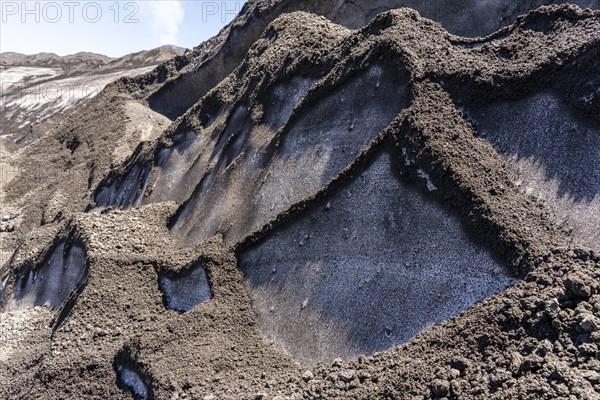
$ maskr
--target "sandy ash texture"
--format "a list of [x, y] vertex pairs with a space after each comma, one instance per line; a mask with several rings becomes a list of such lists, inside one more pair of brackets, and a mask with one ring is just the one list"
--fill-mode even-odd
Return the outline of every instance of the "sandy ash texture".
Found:
[[41, 139], [8, 158], [16, 177], [2, 188], [10, 232], [1, 232], [3, 250], [11, 256], [0, 273], [0, 398], [15, 399], [591, 399], [600, 398], [600, 285], [598, 175], [600, 13], [571, 6], [542, 7], [516, 18], [539, 2], [522, 2], [492, 11], [480, 2], [468, 2], [474, 19], [486, 24], [465, 24], [457, 2], [449, 2], [446, 14], [437, 9], [420, 9], [440, 25], [407, 8], [385, 11], [403, 2], [307, 2], [249, 1], [240, 16], [216, 38], [138, 78], [126, 78], [113, 83]]

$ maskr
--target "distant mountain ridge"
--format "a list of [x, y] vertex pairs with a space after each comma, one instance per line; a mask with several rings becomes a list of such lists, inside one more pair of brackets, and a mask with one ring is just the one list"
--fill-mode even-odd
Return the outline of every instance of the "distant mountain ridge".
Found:
[[112, 60], [110, 57], [94, 53], [86, 52], [79, 52], [75, 54], [64, 56], [60, 56], [56, 54], [46, 52], [30, 55], [12, 52], [0, 53], [0, 65], [7, 66], [25, 66], [52, 67], [70, 65], [80, 65], [84, 63], [89, 66], [100, 66], [105, 64]]
[[2, 153], [11, 153], [41, 137], [88, 99], [94, 96], [108, 84], [124, 76], [135, 76], [149, 71], [158, 65], [184, 53], [185, 49], [175, 46], [167, 45], [154, 49], [141, 51], [116, 58], [90, 52], [81, 52], [64, 56], [46, 52], [30, 55], [11, 52], [0, 53], [0, 82], [2, 86], [0, 96], [0, 149]]
[[166, 45], [153, 49], [140, 51], [116, 58], [92, 52], [80, 52], [64, 56], [60, 56], [54, 53], [44, 52], [30, 55], [13, 52], [6, 52], [0, 53], [0, 66], [19, 67], [19, 66], [34, 67], [56, 67], [68, 69], [75, 68], [79, 70], [90, 68], [131, 66], [139, 67], [158, 64], [185, 52], [184, 48], [171, 45]]

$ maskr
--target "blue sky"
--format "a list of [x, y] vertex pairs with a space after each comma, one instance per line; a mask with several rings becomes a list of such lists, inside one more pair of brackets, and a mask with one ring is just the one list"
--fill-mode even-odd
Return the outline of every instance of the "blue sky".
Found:
[[72, 54], [81, 51], [90, 51], [114, 57], [167, 44], [190, 48], [213, 36], [240, 11], [245, 1], [232, 0], [224, 1], [184, 0], [138, 0], [134, 1], [120, 0], [90, 1], [67, 0], [45, 1], [0, 0], [0, 52], [12, 51], [28, 54], [43, 52], [51, 52], [61, 55]]

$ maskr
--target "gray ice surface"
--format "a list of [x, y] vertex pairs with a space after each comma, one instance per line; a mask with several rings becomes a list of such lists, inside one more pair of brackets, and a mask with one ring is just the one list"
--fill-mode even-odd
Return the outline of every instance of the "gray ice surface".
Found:
[[63, 243], [59, 243], [53, 250], [47, 261], [38, 268], [33, 270], [28, 268], [19, 272], [15, 284], [13, 297], [9, 302], [7, 307], [9, 311], [26, 309], [41, 306], [47, 306], [54, 310], [60, 308], [72, 291], [87, 283], [88, 270], [84, 249], [77, 245], [68, 247]]
[[121, 365], [117, 365], [117, 372], [118, 378], [124, 386], [130, 390], [133, 394], [135, 399], [141, 399], [145, 400], [149, 399], [149, 392], [147, 387], [141, 378], [138, 373], [131, 369]]
[[[303, 106], [298, 112], [297, 117], [284, 128], [278, 147], [274, 146], [274, 131], [291, 112], [293, 102], [301, 98], [311, 83], [304, 80], [292, 80], [289, 84], [288, 102], [265, 112], [269, 124], [252, 128], [236, 119], [227, 127], [238, 126], [227, 133], [229, 146], [222, 146], [218, 143], [213, 152], [217, 165], [205, 175], [192, 196], [179, 210], [172, 231], [175, 237], [186, 245], [194, 245], [218, 233], [223, 235], [226, 244], [234, 244], [260, 228], [295, 203], [313, 195], [353, 161], [356, 157], [408, 104], [408, 91], [404, 75], [373, 64], [352, 76], [315, 104]], [[282, 88], [276, 87], [273, 93], [273, 103], [282, 100]], [[231, 164], [237, 158], [238, 164]]]
[[10, 276], [7, 274], [5, 278], [2, 280], [2, 284], [0, 288], [0, 301], [2, 301], [3, 300], [5, 295], [8, 288], [8, 281]]
[[202, 176], [207, 170], [210, 153], [211, 141], [210, 136], [206, 131], [199, 135], [191, 131], [175, 135], [173, 147], [160, 149], [157, 158], [156, 181], [148, 198], [145, 203], [169, 201], [183, 202], [188, 198], [197, 182], [198, 176]]
[[269, 101], [264, 108], [266, 124], [274, 131], [276, 131], [287, 123], [291, 115], [294, 108], [315, 82], [315, 79], [297, 77], [293, 77], [289, 81], [280, 83], [274, 87], [269, 97]]
[[199, 304], [210, 299], [212, 295], [210, 287], [205, 269], [200, 265], [176, 275], [160, 275], [160, 286], [164, 296], [165, 304], [168, 309], [183, 312], [187, 312]]
[[150, 178], [150, 167], [146, 166], [134, 165], [126, 175], [118, 178], [108, 186], [102, 188], [95, 198], [97, 210], [111, 206], [124, 209], [132, 207], [140, 207], [146, 187]]
[[566, 228], [572, 228], [572, 240], [577, 244], [600, 249], [600, 126], [580, 117], [576, 117], [557, 95], [550, 92], [541, 92], [520, 100], [499, 102], [483, 107], [473, 107], [467, 110], [470, 117], [474, 120], [479, 136], [490, 142], [506, 160], [515, 182], [525, 194], [538, 199], [547, 207], [556, 223]]
[[363, 173], [347, 186], [307, 211], [262, 242], [240, 255], [239, 262], [245, 276], [260, 330], [265, 337], [302, 364], [309, 366], [321, 362], [329, 362], [337, 357], [349, 358], [384, 350], [404, 342], [428, 327], [456, 315], [475, 303], [502, 290], [514, 282], [505, 267], [496, 261], [489, 252], [472, 241], [455, 215], [438, 204], [422, 182], [408, 184], [399, 180], [392, 171], [390, 157], [385, 152]]

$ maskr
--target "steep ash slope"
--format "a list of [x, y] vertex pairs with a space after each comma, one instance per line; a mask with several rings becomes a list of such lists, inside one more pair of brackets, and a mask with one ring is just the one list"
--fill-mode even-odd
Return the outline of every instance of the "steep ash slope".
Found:
[[9, 217], [9, 221], [2, 222], [1, 243], [3, 264], [10, 258], [18, 242], [26, 239], [37, 228], [53, 230], [58, 225], [64, 225], [74, 212], [80, 212], [84, 210], [96, 186], [106, 175], [112, 166], [117, 166], [129, 157], [141, 141], [155, 139], [169, 124], [169, 120], [136, 102], [119, 96], [112, 90], [106, 90], [84, 105], [37, 142], [20, 150], [11, 157], [1, 160], [0, 194], [2, 202], [2, 215]]
[[[566, 62], [562, 75], [578, 73], [568, 65], [580, 65], [597, 44], [594, 13], [580, 14], [572, 8], [536, 10], [510, 28], [506, 35], [481, 41], [480, 45], [468, 45], [431, 23], [425, 23], [410, 31], [402, 31], [393, 14], [384, 14], [364, 29], [354, 32], [314, 25], [303, 36], [273, 27], [257, 42], [240, 68], [177, 121], [160, 141], [138, 153], [120, 172], [101, 185], [96, 197], [97, 207], [123, 207], [172, 200], [182, 204], [170, 225], [174, 234], [182, 244], [196, 244], [216, 234], [222, 234], [227, 244], [238, 243], [294, 204], [313, 195], [345, 169], [409, 103], [409, 81], [426, 79], [441, 82], [458, 102], [471, 102], [480, 97], [488, 104], [524, 92], [517, 87], [524, 81], [532, 90], [572, 87], [569, 80], [547, 81], [546, 74]], [[586, 154], [586, 141], [578, 141], [579, 155], [560, 165], [564, 173], [588, 183], [580, 189], [592, 197], [598, 182], [593, 161], [597, 146], [592, 144]], [[566, 106], [578, 105], [581, 117], [570, 121], [583, 129], [588, 124], [598, 124], [584, 115], [594, 115], [597, 104], [592, 101], [582, 105], [578, 91], [565, 90], [561, 97]], [[580, 219], [572, 221], [574, 229], [593, 232], [598, 222]], [[551, 12], [557, 29], [547, 32], [540, 30], [540, 19], [549, 18]], [[589, 63], [579, 72], [585, 80], [593, 70]], [[289, 95], [283, 102], [277, 93], [286, 90]], [[596, 202], [592, 201], [588, 209], [598, 214]], [[575, 204], [578, 199], [563, 199], [568, 204]], [[587, 244], [593, 243], [593, 233], [589, 233]], [[532, 131], [524, 137], [540, 136]], [[288, 48], [300, 49], [290, 55]], [[276, 102], [282, 110], [272, 107]], [[593, 141], [593, 127], [589, 135]]]
[[[152, 109], [173, 119], [181, 115], [238, 66], [254, 42], [259, 39], [266, 26], [282, 14], [297, 11], [303, 11], [321, 15], [331, 21], [351, 29], [357, 29], [364, 26], [379, 13], [389, 10], [404, 7], [415, 9], [423, 16], [439, 23], [452, 34], [470, 37], [485, 36], [514, 22], [517, 16], [542, 5], [561, 3], [554, 0], [521, 0], [517, 1], [503, 0], [456, 0], [442, 1], [398, 0], [346, 0], [330, 1], [306, 0], [250, 0], [244, 6], [239, 16], [218, 35], [185, 55], [162, 65], [141, 79], [123, 81], [129, 93], [136, 93], [137, 98], [146, 99]], [[570, 2], [583, 8], [600, 9], [599, 0], [575, 0]]]
[[[168, 93], [175, 87], [180, 87], [181, 91], [174, 91], [172, 97], [166, 96], [164, 104], [177, 105], [180, 110], [171, 117], [182, 113], [236, 67], [245, 55], [247, 50], [260, 35], [267, 24], [284, 10], [306, 8], [352, 27], [362, 26], [372, 16], [388, 7], [401, 6], [403, 2], [368, 2], [364, 4], [357, 2], [308, 2], [250, 1], [234, 22], [216, 37], [193, 50], [161, 65], [150, 73], [135, 79], [123, 79], [107, 88], [100, 99], [110, 99], [117, 94], [125, 99], [133, 97], [142, 101], [156, 91]], [[29, 182], [29, 187], [38, 193], [30, 198], [41, 204], [51, 204], [65, 215], [72, 211], [79, 211], [87, 199], [73, 202], [72, 198], [79, 198], [87, 188], [86, 180], [93, 174], [93, 180], [103, 176], [107, 172], [99, 166], [108, 164], [92, 162], [93, 166], [74, 162], [73, 157], [89, 160], [103, 159], [113, 152], [113, 144], [117, 145], [117, 152], [124, 154], [121, 140], [116, 141], [113, 137], [117, 130], [104, 129], [103, 123], [91, 123], [94, 132], [88, 132], [86, 126], [67, 133], [73, 128], [73, 124], [67, 124], [54, 130], [55, 139], [64, 145], [64, 135], [71, 138], [65, 143], [94, 141], [103, 145], [89, 147], [69, 155], [70, 151], [51, 151], [62, 160], [58, 162], [28, 165], [31, 159], [43, 159], [47, 153], [47, 143], [41, 144], [28, 150], [26, 155], [14, 157], [15, 163], [6, 158], [5, 150], [12, 152], [17, 149], [12, 141], [2, 139], [2, 172], [4, 176], [18, 175], [9, 185], [7, 178], [2, 180], [3, 190], [11, 191], [17, 182], [15, 195], [10, 195], [2, 200], [3, 215], [8, 214], [16, 218], [20, 213], [19, 206], [11, 204], [12, 200], [24, 196], [21, 182]], [[517, 13], [526, 10], [532, 2], [511, 2], [508, 8], [497, 2], [485, 2], [482, 7], [472, 7], [471, 2], [444, 3], [445, 7], [430, 2], [420, 2], [412, 6], [431, 8], [427, 15], [440, 21], [446, 26], [467, 27], [475, 28], [490, 23], [506, 23], [516, 18]], [[23, 224], [18, 220], [9, 222], [5, 227], [15, 227], [18, 236], [39, 224], [41, 220], [35, 207], [30, 207], [34, 214], [26, 219], [32, 223]], [[144, 132], [164, 129], [154, 122], [162, 120], [149, 110], [142, 113], [152, 116], [144, 123], [140, 123]], [[63, 182], [59, 191], [54, 184], [51, 191], [44, 190], [40, 184], [47, 176]], [[82, 176], [81, 184], [69, 185], [65, 171], [70, 176]], [[460, 19], [469, 13], [475, 13], [471, 23], [465, 24]], [[582, 6], [597, 8], [596, 2], [581, 2]], [[12, 245], [6, 243], [4, 253], [10, 256]], [[122, 122], [134, 130], [138, 129], [125, 118]], [[78, 121], [85, 116], [86, 111], [82, 111], [82, 116], [74, 115], [73, 120]], [[134, 105], [135, 110], [143, 111], [144, 105]], [[142, 137], [147, 138], [148, 134], [143, 132]], [[104, 117], [98, 116], [98, 122]], [[499, 12], [503, 17], [497, 18]], [[140, 120], [134, 118], [131, 122]]]
[[18, 148], [22, 148], [42, 137], [75, 110], [102, 91], [106, 85], [124, 76], [140, 75], [154, 69], [153, 65], [136, 68], [127, 68], [105, 71], [95, 69], [87, 72], [71, 74], [59, 68], [16, 67], [6, 68], [0, 66], [0, 82], [3, 88], [2, 98], [0, 104], [2, 115], [0, 121], [0, 136], [4, 141], [9, 141]]
[[[406, 9], [381, 14], [361, 30], [352, 31], [305, 12], [284, 15], [271, 24], [237, 70], [187, 111], [157, 140], [99, 158], [98, 174], [90, 175], [82, 160], [100, 150], [116, 150], [114, 144], [104, 143], [99, 150], [91, 138], [74, 147], [79, 167], [92, 177], [88, 192], [70, 210], [77, 210], [93, 191], [98, 206], [127, 209], [64, 216], [33, 231], [2, 272], [1, 303], [4, 310], [19, 295], [18, 282], [33, 293], [53, 286], [23, 279], [30, 272], [54, 270], [46, 263], [62, 246], [78, 245], [85, 254], [87, 276], [53, 312], [38, 308], [0, 315], [0, 327], [19, 319], [50, 328], [11, 334], [9, 351], [0, 352], [1, 377], [12, 384], [0, 386], [1, 398], [234, 398], [337, 398], [341, 399], [454, 398], [594, 399], [599, 391], [600, 258], [585, 248], [561, 248], [565, 238], [546, 207], [516, 184], [511, 164], [482, 135], [474, 113], [467, 112], [478, 96], [486, 106], [548, 88], [562, 92], [560, 100], [574, 109], [573, 124], [593, 124], [594, 101], [578, 102], [598, 62], [588, 56], [599, 47], [600, 14], [566, 6], [537, 9], [503, 32], [474, 42], [448, 34], [438, 25]], [[98, 97], [85, 114], [91, 123], [101, 107], [113, 104], [115, 128], [124, 121], [126, 99]], [[371, 355], [319, 364], [304, 373], [289, 355], [307, 365], [339, 355], [353, 357], [385, 349]], [[74, 124], [55, 135], [50, 144], [69, 132], [79, 138], [84, 125]], [[66, 263], [69, 272], [81, 271], [80, 263]], [[108, 179], [101, 178], [112, 162], [116, 164]], [[101, 135], [108, 143], [117, 136], [112, 131]], [[347, 329], [332, 337], [331, 325]], [[34, 180], [19, 185], [25, 194]], [[174, 285], [190, 292], [173, 294]], [[584, 170], [587, 157], [575, 162]], [[515, 285], [494, 295], [517, 278]]]
[[513, 176], [513, 181], [523, 192], [545, 204], [554, 221], [569, 233], [569, 240], [576, 244], [600, 249], [600, 165], [597, 161], [600, 157], [600, 79], [595, 66], [600, 55], [600, 50], [596, 45], [571, 61], [554, 80], [542, 85], [535, 85], [526, 91], [513, 90], [502, 94], [494, 99], [486, 99], [482, 90], [465, 96], [457, 96], [457, 101], [480, 136], [494, 145], [506, 161]]

